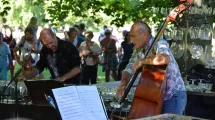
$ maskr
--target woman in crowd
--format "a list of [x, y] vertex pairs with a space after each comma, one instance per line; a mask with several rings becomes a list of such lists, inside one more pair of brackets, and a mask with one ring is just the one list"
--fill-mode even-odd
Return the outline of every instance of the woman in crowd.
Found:
[[105, 30], [105, 35], [106, 37], [100, 42], [102, 49], [104, 53], [103, 55], [104, 55], [103, 72], [105, 72], [105, 78], [106, 82], [109, 82], [110, 78], [110, 71], [112, 71], [112, 76], [115, 81], [117, 80], [117, 72], [116, 74], [118, 62], [117, 61], [116, 52], [117, 54], [116, 42], [115, 40], [111, 38], [111, 34], [112, 34], [110, 30], [108, 29]]
[[93, 33], [94, 32], [88, 31], [84, 33], [86, 34], [85, 35], [86, 41], [82, 42], [79, 48], [79, 53], [82, 58], [82, 70], [83, 74], [82, 75], [81, 84], [85, 84], [88, 85], [89, 83], [94, 84], [96, 84], [97, 75], [98, 65], [98, 55], [101, 54], [101, 50], [99, 46], [95, 42], [91, 41], [94, 36]]
[[121, 44], [121, 46], [119, 50], [119, 56], [121, 59], [121, 61], [118, 67], [118, 80], [121, 80], [121, 73], [125, 68], [129, 61], [129, 59], [130, 59], [133, 52], [134, 44], [131, 42], [130, 37], [130, 32], [126, 31], [123, 32], [124, 40]]
[[120, 53], [119, 53], [122, 57], [121, 61], [123, 62], [124, 61], [128, 61], [130, 59], [133, 52], [134, 44], [131, 42], [130, 37], [130, 32], [126, 31], [125, 35], [124, 40], [121, 44]]

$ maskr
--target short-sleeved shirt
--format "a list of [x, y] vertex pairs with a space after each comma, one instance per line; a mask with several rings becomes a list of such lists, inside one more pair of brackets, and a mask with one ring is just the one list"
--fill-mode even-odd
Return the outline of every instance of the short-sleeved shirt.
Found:
[[10, 50], [8, 46], [4, 41], [1, 45], [0, 43], [0, 68], [3, 68], [8, 67], [9, 64], [8, 55], [11, 54]]
[[[53, 80], [54, 79], [57, 77], [60, 77], [66, 74], [74, 68], [76, 67], [80, 67], [81, 60], [77, 49], [76, 48], [71, 42], [60, 40], [58, 37], [58, 43], [57, 50], [54, 52], [53, 52], [45, 46], [44, 45], [40, 53], [40, 60], [37, 62], [36, 67], [39, 71], [40, 73], [45, 69], [43, 68], [48, 68], [51, 74]], [[77, 75], [72, 78], [66, 80], [65, 83], [72, 84], [79, 84], [79, 79], [80, 75]]]
[[[169, 99], [178, 91], [186, 91], [185, 88], [183, 80], [177, 63], [169, 48], [169, 46], [166, 40], [162, 39], [161, 39], [155, 44], [154, 48], [153, 48], [157, 55], [159, 52], [160, 54], [163, 53], [169, 55], [170, 59], [170, 63], [168, 64], [166, 76], [165, 76], [167, 80], [167, 84], [165, 92], [164, 100], [168, 100]], [[133, 74], [133, 66], [136, 62], [145, 57], [144, 52], [143, 54], [143, 49], [135, 49], [133, 53], [131, 59], [130, 57], [129, 63], [126, 67], [124, 71], [126, 71], [131, 74]], [[148, 46], [146, 47], [146, 51], [148, 50], [152, 43], [154, 39], [153, 37], [152, 37], [149, 42]], [[136, 79], [139, 80], [139, 77]]]

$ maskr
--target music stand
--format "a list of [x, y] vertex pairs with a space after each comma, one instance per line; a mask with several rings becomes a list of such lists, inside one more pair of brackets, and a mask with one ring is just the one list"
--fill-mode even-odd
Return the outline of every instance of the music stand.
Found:
[[49, 104], [45, 96], [46, 94], [47, 96], [51, 95], [52, 91], [52, 89], [57, 88], [64, 87], [63, 83], [58, 82], [53, 80], [29, 80], [25, 81], [25, 84], [28, 90], [28, 92], [33, 104], [40, 104], [47, 105]]

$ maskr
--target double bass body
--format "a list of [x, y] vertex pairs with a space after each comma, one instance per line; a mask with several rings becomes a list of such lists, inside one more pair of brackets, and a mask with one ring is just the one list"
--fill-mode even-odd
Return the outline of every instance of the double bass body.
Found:
[[140, 80], [135, 92], [134, 97], [128, 119], [133, 119], [146, 117], [156, 115], [161, 113], [163, 102], [165, 89], [167, 80], [166, 82], [165, 76], [167, 65], [146, 65], [143, 71], [142, 72]]

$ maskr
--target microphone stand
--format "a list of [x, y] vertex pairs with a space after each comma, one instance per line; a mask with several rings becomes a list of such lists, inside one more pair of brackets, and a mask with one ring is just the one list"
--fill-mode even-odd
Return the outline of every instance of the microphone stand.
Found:
[[2, 96], [0, 96], [0, 100], [2, 100], [3, 102], [5, 95], [5, 93], [8, 88], [11, 84], [11, 83], [15, 81], [15, 107], [16, 105], [15, 110], [15, 117], [18, 117], [18, 92], [17, 85], [18, 83], [17, 78], [21, 72], [23, 68], [23, 64], [19, 70], [17, 70], [17, 71], [11, 80], [8, 84], [4, 89], [2, 93]]
[[84, 70], [86, 66], [86, 62], [87, 56], [83, 56], [83, 62], [84, 62], [82, 66], [81, 75], [80, 80], [80, 84], [82, 84], [83, 74], [84, 76]]

